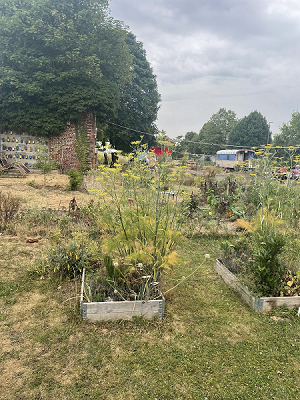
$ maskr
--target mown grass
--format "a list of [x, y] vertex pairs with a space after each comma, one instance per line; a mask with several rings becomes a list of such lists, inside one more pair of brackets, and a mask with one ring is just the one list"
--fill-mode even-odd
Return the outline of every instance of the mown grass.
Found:
[[14, 238], [0, 237], [1, 261], [0, 296], [0, 398], [11, 400], [47, 399], [51, 400], [148, 399], [207, 399], [211, 400], [240, 399], [296, 399], [300, 393], [299, 362], [300, 350], [299, 346], [300, 324], [296, 311], [280, 309], [265, 315], [257, 314], [245, 305], [238, 295], [221, 280], [214, 271], [214, 261], [217, 256], [220, 238], [201, 235], [193, 239], [184, 239], [179, 249], [180, 263], [165, 277], [165, 286], [171, 287], [201, 264], [205, 254], [209, 253], [210, 257], [194, 275], [168, 294], [167, 300], [166, 315], [163, 321], [154, 320], [148, 321], [138, 318], [133, 321], [106, 322], [91, 324], [80, 320], [78, 307], [72, 298], [76, 291], [74, 281], [62, 284], [58, 281], [28, 277], [27, 268], [33, 266], [48, 244], [44, 241], [28, 245], [22, 237]]

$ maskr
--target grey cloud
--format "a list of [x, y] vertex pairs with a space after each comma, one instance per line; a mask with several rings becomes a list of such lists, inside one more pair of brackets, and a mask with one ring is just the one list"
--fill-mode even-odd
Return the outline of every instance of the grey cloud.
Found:
[[[298, 107], [298, 88], [300, 84], [298, 69], [300, 62], [299, 42], [300, 30], [300, 6], [293, 0], [278, 1], [274, 0], [158, 0], [112, 0], [110, 4], [113, 16], [124, 21], [144, 44], [148, 58], [156, 74], [163, 102], [158, 121], [161, 128], [167, 128], [166, 125], [175, 126], [174, 131], [183, 129], [184, 121], [190, 121], [191, 125], [186, 130], [199, 130], [204, 122], [221, 107], [230, 108], [243, 116], [256, 109], [270, 114], [271, 121], [284, 117], [288, 120], [292, 111]], [[191, 121], [198, 121], [199, 129], [196, 129]], [[279, 126], [284, 121], [278, 122], [271, 127]]]

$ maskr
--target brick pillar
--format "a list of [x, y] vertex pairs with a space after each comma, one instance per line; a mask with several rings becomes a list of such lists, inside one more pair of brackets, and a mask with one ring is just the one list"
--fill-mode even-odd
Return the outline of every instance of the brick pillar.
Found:
[[[69, 121], [65, 130], [61, 135], [57, 136], [51, 136], [49, 140], [49, 150], [52, 157], [54, 159], [61, 165], [64, 172], [72, 168], [78, 169], [79, 165], [75, 149], [76, 136], [75, 131], [75, 124]], [[82, 119], [82, 125], [87, 128], [87, 136], [90, 143], [90, 153], [88, 159], [88, 161], [91, 167], [95, 167], [96, 157], [95, 151], [96, 139], [96, 117], [90, 113], [85, 115]]]

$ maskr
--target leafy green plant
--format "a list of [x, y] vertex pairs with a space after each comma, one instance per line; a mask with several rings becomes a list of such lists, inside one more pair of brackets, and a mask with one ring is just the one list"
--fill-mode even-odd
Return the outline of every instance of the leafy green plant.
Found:
[[82, 182], [83, 181], [83, 177], [82, 172], [75, 169], [69, 169], [67, 173], [69, 177], [70, 186], [70, 190], [74, 191], [77, 190], [78, 190], [78, 188]]
[[27, 185], [33, 187], [34, 187], [36, 183], [35, 184], [35, 180], [30, 181], [26, 182]]
[[80, 127], [76, 126], [75, 129], [75, 133], [76, 141], [74, 146], [76, 153], [77, 158], [79, 165], [79, 172], [84, 173], [90, 169], [89, 165], [88, 160], [90, 153], [90, 143], [88, 139], [87, 131], [87, 127]]
[[184, 155], [181, 161], [181, 166], [186, 166], [187, 161], [188, 159], [188, 155], [186, 155], [188, 154]]
[[285, 270], [282, 260], [278, 257], [282, 253], [285, 242], [284, 236], [271, 229], [266, 229], [266, 225], [260, 230], [256, 231], [253, 236], [254, 246], [254, 261], [251, 267], [252, 272], [256, 283], [257, 291], [261, 293], [262, 296], [273, 296], [278, 292], [281, 286], [282, 280]]
[[283, 277], [282, 282], [282, 287], [280, 291], [280, 296], [299, 296], [300, 294], [300, 272], [299, 270], [295, 276], [290, 270], [287, 270]]
[[41, 170], [44, 176], [44, 186], [46, 186], [46, 180], [47, 176], [52, 170], [56, 168], [56, 162], [50, 158], [50, 155], [44, 155], [46, 154], [39, 156], [40, 157], [37, 163], [37, 169]]
[[195, 194], [193, 191], [187, 198], [182, 201], [181, 206], [181, 213], [184, 217], [189, 218], [193, 218], [195, 217], [195, 213], [199, 210], [199, 208], [202, 204], [201, 198], [199, 194]]
[[[132, 295], [134, 299], [142, 296], [149, 297], [151, 292], [158, 294], [154, 288], [158, 281], [162, 271], [171, 268], [176, 262], [175, 246], [180, 239], [177, 198], [181, 190], [180, 183], [184, 177], [184, 168], [175, 172], [170, 169], [168, 164], [162, 161], [158, 162], [155, 169], [141, 162], [138, 157], [126, 171], [122, 172], [121, 166], [117, 164], [115, 169], [100, 166], [100, 174], [99, 181], [103, 192], [99, 194], [99, 203], [93, 206], [99, 209], [99, 221], [102, 226], [103, 236], [102, 252], [110, 255], [118, 267], [113, 268], [108, 257], [105, 262], [107, 266], [106, 275], [114, 289], [121, 293], [124, 298]], [[137, 265], [143, 265], [142, 271]], [[150, 156], [150, 166], [153, 161]], [[89, 212], [93, 214], [91, 206]]]
[[119, 265], [114, 266], [113, 263], [112, 259], [109, 255], [105, 255], [104, 260], [104, 265], [106, 272], [107, 277], [111, 280], [115, 281], [116, 280], [120, 277], [120, 270], [117, 268], [115, 268]]
[[89, 256], [83, 247], [75, 242], [73, 241], [67, 244], [63, 244], [59, 243], [54, 247], [48, 250], [47, 262], [49, 266], [55, 274], [58, 274], [61, 280], [68, 278], [74, 278], [81, 273], [83, 268], [89, 266]]

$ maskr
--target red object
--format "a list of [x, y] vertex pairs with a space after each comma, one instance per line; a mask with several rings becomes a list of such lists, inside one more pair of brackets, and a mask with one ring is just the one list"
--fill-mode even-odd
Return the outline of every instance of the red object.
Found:
[[149, 150], [150, 152], [154, 152], [155, 155], [159, 156], [168, 155], [172, 154], [172, 150], [168, 148], [159, 146], [158, 147], [154, 147]]

